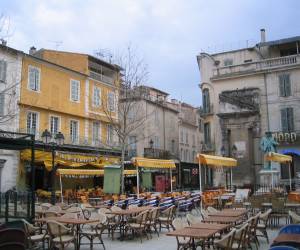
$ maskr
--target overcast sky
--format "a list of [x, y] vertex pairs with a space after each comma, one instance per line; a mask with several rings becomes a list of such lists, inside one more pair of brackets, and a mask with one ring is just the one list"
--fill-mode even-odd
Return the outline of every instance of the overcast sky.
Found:
[[[125, 48], [129, 43], [133, 45], [149, 66], [149, 79], [147, 84], [165, 91], [175, 98], [197, 106], [201, 105], [201, 94], [198, 86], [200, 79], [196, 56], [200, 51], [213, 52], [241, 47], [245, 47], [247, 43], [252, 44], [259, 42], [260, 36], [259, 32], [260, 28], [265, 28], [268, 40], [300, 35], [300, 25], [299, 18], [300, 0], [0, 0], [0, 11], [10, 18], [10, 25], [11, 35], [8, 40], [8, 45], [27, 52], [30, 47], [55, 49], [94, 54], [95, 50], [110, 51], [115, 52]], [[59, 40], [63, 43], [55, 43]]]

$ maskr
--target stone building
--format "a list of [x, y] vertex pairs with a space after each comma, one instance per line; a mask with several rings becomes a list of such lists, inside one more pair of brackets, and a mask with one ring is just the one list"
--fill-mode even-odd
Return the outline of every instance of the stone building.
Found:
[[[293, 155], [292, 173], [293, 177], [300, 170], [299, 161], [299, 144], [300, 118], [300, 85], [299, 81], [300, 71], [299, 43], [300, 37], [295, 37], [267, 42], [264, 30], [261, 30], [261, 41], [253, 47], [213, 54], [200, 53], [197, 57], [201, 78], [200, 86], [203, 98], [201, 116], [204, 120], [204, 146], [202, 151], [206, 153], [221, 155], [221, 151], [225, 156], [232, 156], [238, 158], [238, 166], [233, 172], [233, 185], [243, 185], [259, 183], [263, 177], [258, 174], [262, 167], [262, 155], [259, 149], [259, 141], [266, 131], [271, 131], [279, 143], [278, 152]], [[214, 185], [225, 184], [227, 175], [222, 172], [214, 172]], [[286, 174], [287, 168], [278, 166], [278, 180], [283, 181], [287, 178]]]
[[[23, 54], [22, 52], [6, 46], [6, 42], [2, 41], [0, 48], [0, 131], [18, 132], [19, 128], [19, 111], [18, 102], [20, 98], [21, 72], [22, 68], [22, 58]], [[16, 186], [16, 182], [17, 178], [19, 161], [19, 151], [5, 150], [0, 148], [0, 192], [4, 192], [13, 187]]]

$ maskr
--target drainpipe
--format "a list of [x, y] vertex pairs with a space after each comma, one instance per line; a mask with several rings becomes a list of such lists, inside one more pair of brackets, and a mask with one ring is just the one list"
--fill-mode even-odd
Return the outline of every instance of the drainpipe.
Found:
[[265, 91], [266, 101], [266, 105], [267, 121], [267, 131], [270, 131], [270, 126], [269, 113], [268, 98], [268, 93], [267, 84], [266, 77], [266, 73], [264, 73], [264, 85]]

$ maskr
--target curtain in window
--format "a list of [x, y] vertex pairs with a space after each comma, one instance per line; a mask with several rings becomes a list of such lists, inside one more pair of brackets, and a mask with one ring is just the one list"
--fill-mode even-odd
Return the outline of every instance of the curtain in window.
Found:
[[111, 194], [119, 194], [120, 192], [121, 174], [121, 168], [119, 167], [105, 167], [104, 170], [104, 193]]

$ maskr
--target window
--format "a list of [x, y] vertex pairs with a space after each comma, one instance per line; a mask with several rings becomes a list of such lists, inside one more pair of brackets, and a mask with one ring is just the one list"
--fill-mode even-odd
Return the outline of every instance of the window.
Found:
[[283, 75], [279, 75], [279, 84], [280, 96], [285, 97], [290, 96], [291, 94], [291, 90], [290, 75], [288, 74], [281, 74]]
[[186, 132], [186, 143], [187, 145], [189, 140], [188, 139], [189, 135], [188, 137], [188, 132]]
[[154, 136], [154, 142], [153, 147], [157, 149], [161, 148], [160, 147], [160, 138], [158, 136]]
[[101, 139], [101, 133], [100, 126], [100, 122], [93, 122], [92, 127], [92, 140], [93, 144], [97, 144], [96, 145], [100, 143]]
[[4, 116], [5, 112], [4, 113], [5, 105], [5, 97], [4, 93], [0, 93], [0, 116]]
[[281, 109], [281, 121], [282, 131], [286, 131], [290, 132], [294, 130], [294, 121], [293, 108], [283, 108], [285, 109]]
[[184, 161], [184, 152], [182, 148], [181, 149], [181, 161]]
[[155, 118], [155, 123], [158, 127], [159, 125], [159, 117], [157, 107], [154, 112], [154, 117], [155, 115], [154, 120]]
[[0, 83], [6, 83], [6, 76], [7, 66], [7, 62], [3, 60], [0, 60]]
[[204, 142], [205, 144], [209, 144], [211, 143], [210, 132], [210, 123], [205, 123], [204, 126]]
[[228, 58], [224, 60], [224, 66], [229, 66], [233, 65], [233, 59], [228, 59]]
[[183, 130], [181, 130], [180, 133], [180, 140], [182, 144], [184, 141], [184, 137], [183, 133], [184, 135]]
[[34, 112], [28, 112], [27, 115], [27, 133], [32, 134], [36, 134], [37, 132], [37, 124], [38, 114]]
[[196, 138], [194, 134], [192, 136], [192, 146], [196, 146]]
[[196, 162], [196, 153], [197, 152], [193, 151], [192, 156], [192, 162]]
[[109, 124], [108, 126], [107, 124], [107, 142], [109, 145], [113, 143], [113, 139], [114, 135], [113, 126]]
[[54, 136], [59, 132], [59, 117], [53, 116], [51, 116], [50, 119], [50, 131], [53, 137]]
[[130, 157], [133, 157], [137, 155], [137, 137], [135, 136], [129, 136], [128, 141], [129, 148], [128, 153]]
[[198, 126], [199, 132], [202, 132], [203, 128], [203, 124], [201, 119], [199, 117], [198, 122]]
[[71, 120], [70, 123], [70, 136], [71, 142], [75, 144], [79, 142], [79, 128], [78, 121]]
[[175, 139], [171, 140], [171, 153], [174, 154], [175, 152], [175, 140], [173, 140]]
[[113, 92], [109, 92], [108, 95], [108, 110], [112, 112], [115, 111], [115, 94]]
[[211, 112], [210, 107], [210, 100], [209, 91], [208, 89], [204, 89], [202, 94], [203, 98], [203, 111], [204, 113], [208, 113]]
[[40, 69], [36, 67], [33, 66], [29, 66], [28, 70], [29, 74], [28, 79], [28, 88], [33, 91], [40, 91]]
[[70, 83], [70, 97], [71, 101], [78, 102], [80, 101], [80, 81], [76, 80], [71, 80]]
[[93, 105], [94, 107], [98, 107], [101, 106], [101, 89], [99, 87], [95, 86], [94, 85], [93, 92]]

